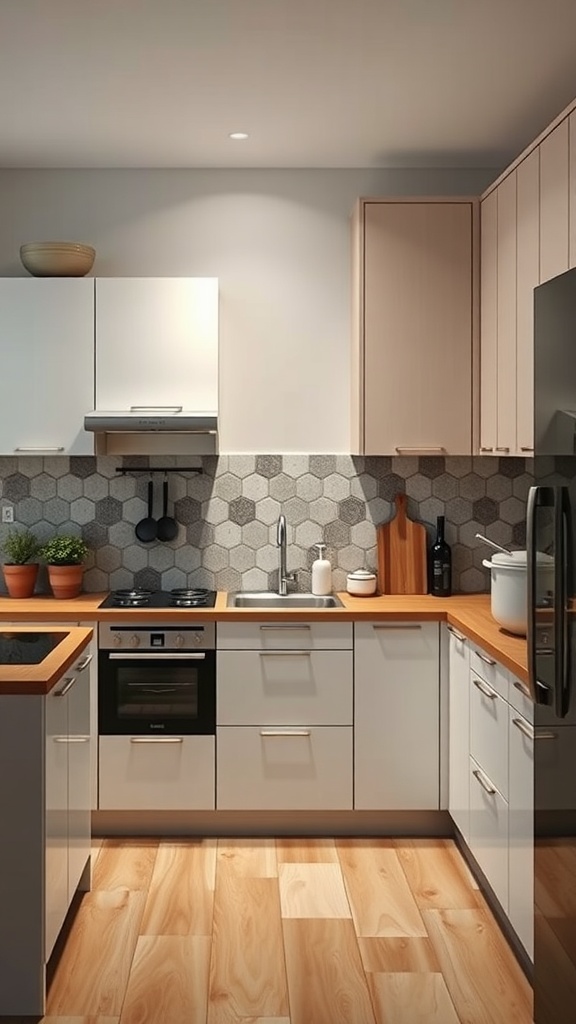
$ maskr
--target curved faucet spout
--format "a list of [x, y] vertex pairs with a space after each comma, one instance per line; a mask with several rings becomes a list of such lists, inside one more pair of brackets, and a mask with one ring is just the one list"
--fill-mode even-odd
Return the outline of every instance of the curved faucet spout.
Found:
[[296, 573], [290, 574], [287, 573], [287, 538], [286, 521], [285, 517], [282, 513], [278, 518], [277, 527], [277, 545], [280, 550], [279, 571], [278, 592], [280, 596], [287, 596], [287, 583], [296, 581]]

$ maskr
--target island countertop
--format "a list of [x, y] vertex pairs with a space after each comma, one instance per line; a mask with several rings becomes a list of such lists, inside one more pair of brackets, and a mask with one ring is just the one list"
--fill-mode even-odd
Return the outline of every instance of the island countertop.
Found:
[[[62, 633], [62, 639], [39, 663], [33, 664], [16, 663], [0, 664], [0, 696], [9, 695], [46, 695], [73, 664], [92, 638], [93, 632], [91, 628], [74, 626], [57, 628], [49, 625], [33, 626], [34, 633]], [[6, 631], [15, 634], [32, 632], [30, 625], [12, 625]]]

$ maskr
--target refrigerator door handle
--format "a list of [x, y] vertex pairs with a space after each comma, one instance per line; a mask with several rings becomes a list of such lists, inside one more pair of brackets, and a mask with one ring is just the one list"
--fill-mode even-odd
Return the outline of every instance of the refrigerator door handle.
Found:
[[536, 626], [537, 582], [537, 562], [536, 513], [537, 507], [541, 504], [549, 504], [550, 498], [550, 489], [532, 485], [528, 494], [526, 516], [527, 538], [527, 653], [528, 667], [528, 681], [531, 699], [538, 704], [548, 704], [550, 699], [550, 688], [541, 682], [537, 677], [537, 664], [536, 651], [537, 633]]
[[566, 488], [558, 487], [555, 492], [555, 560], [554, 594], [555, 616], [554, 624], [555, 632], [555, 687], [554, 702], [556, 715], [560, 718], [565, 717], [568, 711], [569, 662], [568, 653], [568, 581], [567, 577], [569, 520], [568, 515], [568, 502]]

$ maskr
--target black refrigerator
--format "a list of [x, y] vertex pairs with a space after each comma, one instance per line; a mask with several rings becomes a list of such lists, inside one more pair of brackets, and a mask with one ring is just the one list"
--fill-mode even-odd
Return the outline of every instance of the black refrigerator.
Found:
[[[534, 1019], [537, 1024], [574, 1024], [576, 1020], [576, 520], [576, 268], [541, 285], [534, 291], [534, 333], [535, 355], [534, 398], [535, 424], [534, 459], [534, 484], [529, 493], [527, 509], [528, 589], [528, 655], [530, 690], [534, 705]], [[553, 584], [543, 576], [541, 552], [554, 560]]]

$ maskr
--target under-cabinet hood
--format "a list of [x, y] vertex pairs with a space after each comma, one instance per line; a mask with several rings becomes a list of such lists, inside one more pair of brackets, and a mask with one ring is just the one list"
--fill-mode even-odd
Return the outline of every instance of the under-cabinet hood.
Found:
[[96, 454], [216, 454], [218, 450], [217, 416], [215, 412], [197, 412], [181, 409], [150, 409], [141, 408], [115, 411], [97, 410], [87, 413], [84, 419], [85, 430], [96, 434]]

